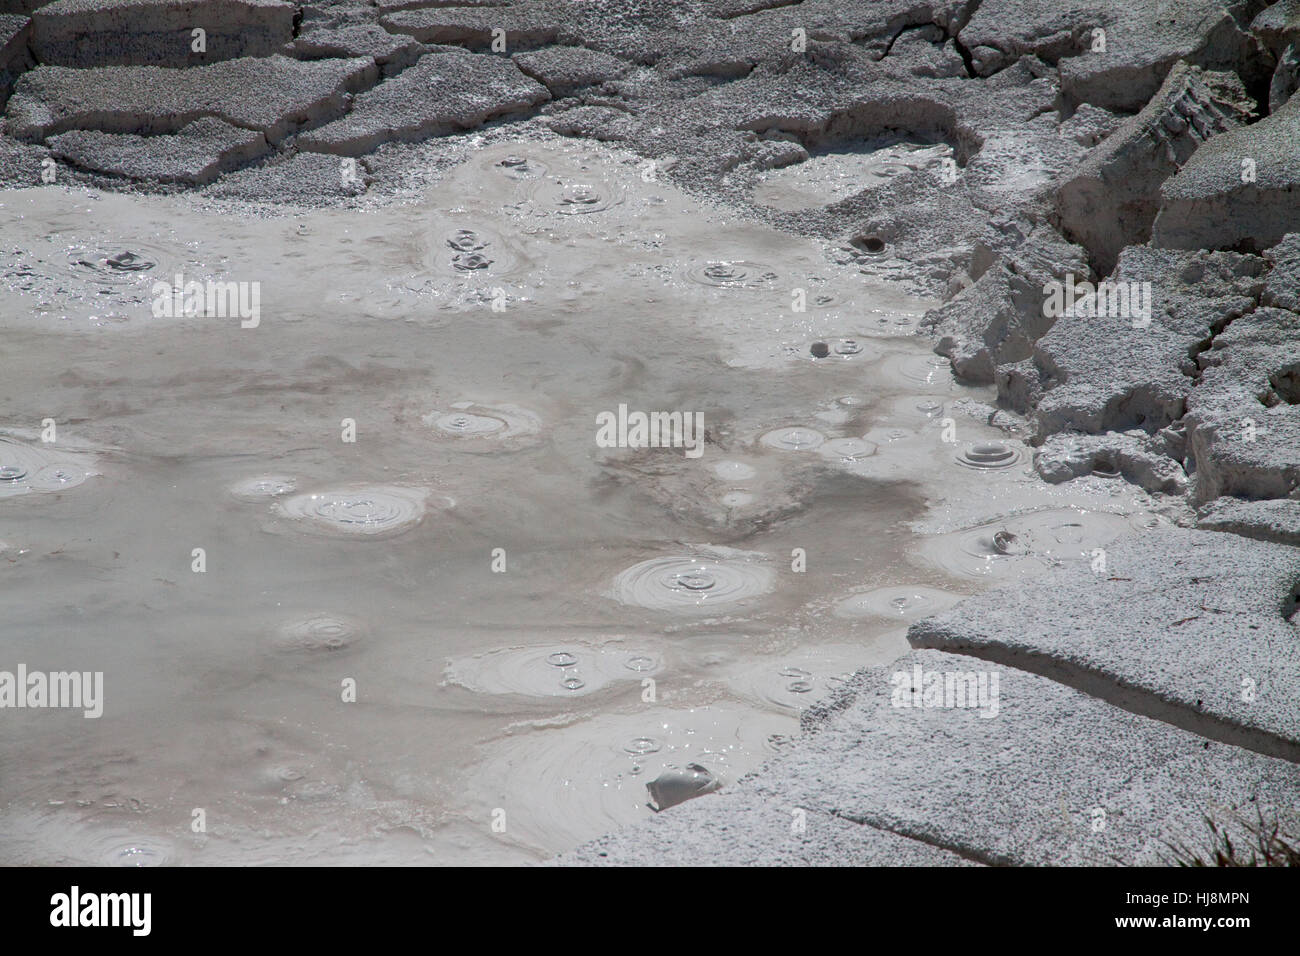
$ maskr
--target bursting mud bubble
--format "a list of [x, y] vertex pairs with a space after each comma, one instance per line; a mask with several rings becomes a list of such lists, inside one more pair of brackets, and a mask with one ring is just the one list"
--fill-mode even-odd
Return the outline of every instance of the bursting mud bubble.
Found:
[[[1205, 806], [1295, 807], [1300, 673], [1294, 594], [1300, 575], [1300, 324], [1295, 52], [1300, 33], [1268, 3], [1252, 18], [1207, 2], [1106, 1], [1094, 12], [1017, 1], [804, 0], [482, 5], [262, 3], [199, 1], [211, 52], [199, 57], [151, 27], [145, 0], [79, 5], [0, 2], [0, 374], [6, 389], [0, 429], [0, 660], [104, 674], [103, 735], [70, 732], [82, 715], [0, 707], [1, 800], [0, 863], [123, 865], [744, 862], [1147, 863], [1200, 826]], [[897, 706], [898, 674], [972, 673], [981, 710]], [[790, 807], [808, 808], [808, 827], [876, 825], [890, 841], [788, 841]], [[193, 807], [220, 821], [220, 838], [189, 826]], [[1095, 806], [1125, 825], [1092, 830]]]

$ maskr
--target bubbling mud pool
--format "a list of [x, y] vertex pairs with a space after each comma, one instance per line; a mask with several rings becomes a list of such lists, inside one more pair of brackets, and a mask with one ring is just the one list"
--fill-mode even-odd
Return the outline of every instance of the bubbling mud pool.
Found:
[[[1, 669], [103, 671], [105, 714], [10, 709], [0, 723], [1, 796], [0, 862], [112, 864], [515, 862], [536, 860], [651, 814], [647, 791], [726, 785], [797, 742], [799, 710], [831, 694], [849, 672], [902, 654], [906, 624], [982, 588], [1072, 560], [1155, 521], [1150, 503], [1118, 481], [1047, 486], [1028, 473], [1028, 448], [963, 411], [989, 394], [960, 387], [911, 330], [929, 305], [833, 263], [822, 247], [703, 205], [666, 183], [641, 181], [637, 158], [567, 141], [486, 144], [417, 200], [371, 208], [248, 216], [178, 198], [142, 198], [52, 187], [0, 194], [0, 235], [13, 254], [0, 268], [6, 406], [0, 439]], [[213, 316], [154, 318], [150, 290], [180, 271], [187, 280], [260, 283], [260, 323]], [[704, 449], [598, 447], [597, 415], [620, 408], [702, 415]], [[792, 290], [807, 290], [807, 310], [791, 310]], [[909, 146], [900, 163], [936, 159]], [[194, 809], [205, 810], [206, 832], [191, 830]]]

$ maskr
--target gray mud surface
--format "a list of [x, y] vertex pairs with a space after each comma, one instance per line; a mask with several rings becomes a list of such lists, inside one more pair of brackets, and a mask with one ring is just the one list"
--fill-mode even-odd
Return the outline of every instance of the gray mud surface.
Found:
[[[0, 0], [0, 765], [0, 863], [140, 865], [457, 863], [891, 865], [1154, 864], [1213, 817], [1229, 828], [1260, 813], [1295, 831], [1300, 749], [1300, 415], [1299, 22], [1289, 2], [945, 0], [517, 0], [509, 3]], [[69, 707], [17, 707], [4, 683], [18, 671], [103, 673], [102, 716]], [[700, 426], [649, 447], [615, 427], [631, 413], [665, 413]], [[1062, 314], [1061, 290], [1107, 290]]]

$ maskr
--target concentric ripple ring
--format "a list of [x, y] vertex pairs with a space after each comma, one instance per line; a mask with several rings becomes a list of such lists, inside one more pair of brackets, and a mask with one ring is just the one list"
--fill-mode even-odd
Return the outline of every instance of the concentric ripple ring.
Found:
[[280, 512], [290, 518], [301, 519], [317, 530], [329, 533], [370, 536], [401, 533], [418, 524], [424, 516], [427, 493], [423, 490], [390, 486], [365, 486], [352, 489], [343, 489], [297, 495], [277, 505]]
[[771, 590], [774, 578], [771, 570], [756, 560], [737, 556], [670, 556], [643, 561], [621, 572], [615, 579], [613, 597], [623, 603], [658, 610], [690, 610], [736, 604], [764, 594]]

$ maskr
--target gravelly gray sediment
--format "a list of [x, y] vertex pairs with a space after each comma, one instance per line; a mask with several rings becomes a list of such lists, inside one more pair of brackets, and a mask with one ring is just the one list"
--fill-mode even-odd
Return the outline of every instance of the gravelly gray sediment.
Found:
[[3, 107], [11, 91], [13, 84], [20, 75], [33, 65], [29, 47], [31, 28], [30, 18], [11, 14], [0, 14], [0, 107]]
[[819, 809], [798, 807], [781, 799], [755, 793], [752, 788], [742, 787], [722, 794], [705, 796], [670, 809], [648, 822], [610, 834], [582, 846], [556, 862], [568, 865], [732, 866], [870, 866], [969, 866], [978, 864], [954, 852], [878, 828], [857, 823]]
[[303, 59], [348, 59], [367, 56], [372, 57], [385, 76], [395, 75], [414, 63], [429, 47], [408, 37], [392, 35], [375, 23], [363, 23], [326, 27], [306, 32], [284, 48], [284, 53]]
[[261, 133], [238, 128], [211, 117], [204, 117], [184, 127], [174, 135], [150, 137], [79, 130], [51, 137], [48, 142], [52, 155], [82, 167], [110, 175], [153, 179], [159, 182], [173, 182], [197, 185], [211, 182], [222, 172], [265, 154], [270, 147]]
[[1283, 499], [1247, 500], [1229, 497], [1215, 499], [1198, 511], [1197, 528], [1226, 532], [1260, 540], [1300, 546], [1300, 500]]
[[299, 149], [356, 156], [371, 152], [385, 142], [424, 138], [438, 131], [476, 127], [492, 117], [527, 109], [550, 98], [545, 87], [526, 76], [509, 60], [479, 57], [461, 51], [431, 52], [398, 76], [356, 97], [349, 115], [298, 136]]
[[1259, 251], [1273, 245], [1295, 229], [1300, 217], [1300, 172], [1294, 159], [1300, 151], [1300, 101], [1290, 99], [1273, 113], [1250, 126], [1207, 141], [1161, 188], [1161, 207], [1153, 227], [1153, 244], [1178, 248], [1234, 249], [1244, 247]]
[[[864, 670], [853, 678], [839, 702], [805, 717], [806, 733], [793, 753], [736, 784], [736, 806], [751, 808], [759, 801], [771, 810], [744, 827], [745, 814], [731, 816], [723, 799], [668, 809], [653, 820], [578, 848], [561, 862], [650, 865], [668, 858], [736, 864], [788, 854], [798, 835], [775, 824], [776, 808], [806, 810], [810, 829], [829, 815], [991, 865], [1075, 865], [1154, 864], [1167, 860], [1168, 846], [1194, 839], [1204, 812], [1238, 808], [1247, 816], [1294, 802], [1300, 782], [1292, 763], [1223, 744], [1129, 712], [1041, 676], [933, 650], [921, 650], [883, 668]], [[998, 674], [998, 713], [987, 718], [976, 708], [898, 706], [896, 674], [913, 675], [919, 666], [922, 672], [968, 674], [981, 670]], [[862, 862], [887, 862], [879, 857], [864, 851]], [[911, 847], [896, 860], [916, 860]]]
[[[991, 590], [910, 628], [911, 645], [964, 654], [1043, 675], [1134, 712], [1151, 716], [1205, 737], [1300, 762], [1300, 706], [1293, 689], [1300, 685], [1300, 627], [1283, 615], [1293, 611], [1300, 574], [1300, 549], [1200, 531], [1170, 529], [1129, 538], [1106, 550], [1097, 564], [1061, 569], [1040, 584]], [[1049, 613], [1053, 607], [1069, 608], [1066, 616]]]
[[33, 13], [32, 49], [41, 64], [80, 67], [122, 65], [192, 66], [240, 57], [270, 55], [292, 38], [296, 7], [282, 0], [57, 0], [42, 6]]
[[378, 77], [374, 59], [301, 61], [278, 56], [263, 58], [245, 58], [186, 69], [148, 66], [112, 66], [80, 70], [44, 65], [20, 77], [7, 108], [7, 130], [18, 138], [33, 141], [76, 129], [123, 133], [173, 133], [205, 115], [264, 134], [274, 143], [305, 126], [320, 123], [344, 114], [349, 103], [348, 93], [372, 86]]

